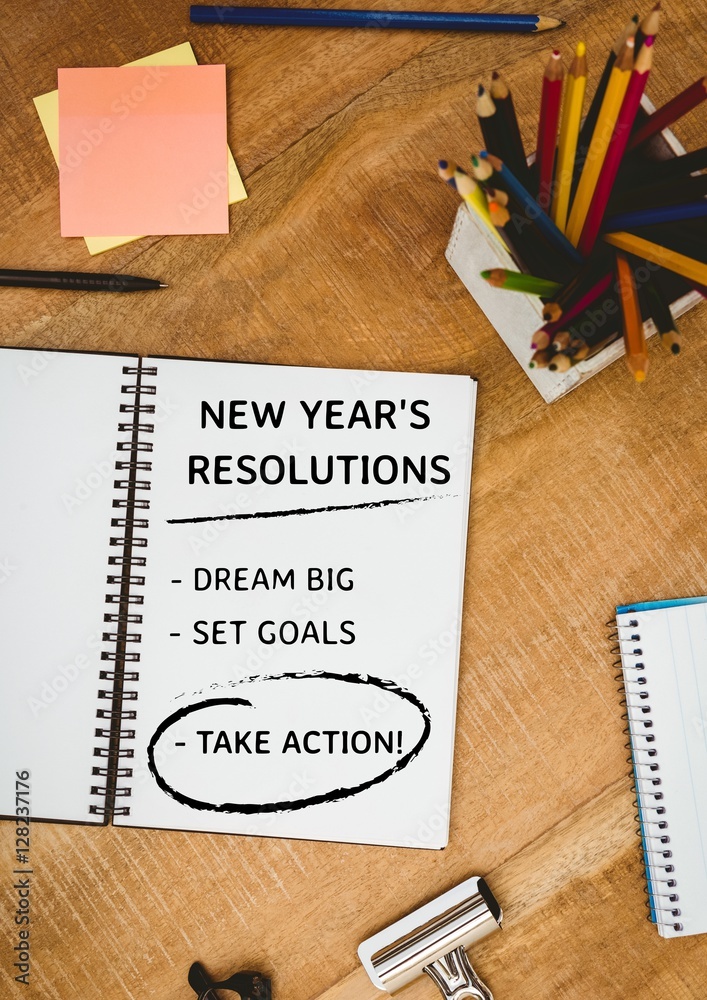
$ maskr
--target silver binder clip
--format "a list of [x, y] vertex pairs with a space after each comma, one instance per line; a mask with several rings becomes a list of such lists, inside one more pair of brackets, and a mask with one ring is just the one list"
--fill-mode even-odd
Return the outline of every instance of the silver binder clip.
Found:
[[502, 910], [483, 878], [473, 877], [402, 918], [363, 942], [358, 949], [360, 959], [373, 984], [382, 991], [393, 994], [424, 973], [435, 982], [445, 1000], [493, 1000], [492, 994], [475, 972], [466, 953], [466, 947], [501, 927]]

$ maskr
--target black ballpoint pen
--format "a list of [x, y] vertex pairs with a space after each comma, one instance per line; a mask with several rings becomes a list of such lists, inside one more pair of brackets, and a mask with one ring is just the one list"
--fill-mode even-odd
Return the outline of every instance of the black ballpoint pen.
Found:
[[0, 269], [0, 286], [68, 289], [86, 291], [130, 292], [152, 290], [169, 286], [156, 280], [126, 275], [84, 272], [27, 270], [17, 269]]

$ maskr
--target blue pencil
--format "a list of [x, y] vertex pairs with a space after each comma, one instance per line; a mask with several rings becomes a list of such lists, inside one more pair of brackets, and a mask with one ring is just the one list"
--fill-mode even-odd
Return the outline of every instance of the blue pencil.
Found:
[[609, 232], [662, 223], [679, 221], [699, 218], [707, 216], [707, 199], [702, 199], [697, 201], [685, 204], [643, 209], [616, 214], [608, 218], [602, 226], [603, 230]]
[[585, 261], [577, 250], [509, 169], [499, 158], [483, 150], [479, 155], [487, 160], [498, 174], [501, 184], [520, 207], [526, 216], [555, 248], [573, 263], [580, 265]]
[[281, 26], [365, 27], [471, 31], [482, 32], [507, 32], [526, 33], [550, 30], [563, 25], [564, 21], [540, 15], [364, 10], [308, 8], [246, 7], [192, 5], [190, 9], [190, 18], [193, 23], [241, 24]]

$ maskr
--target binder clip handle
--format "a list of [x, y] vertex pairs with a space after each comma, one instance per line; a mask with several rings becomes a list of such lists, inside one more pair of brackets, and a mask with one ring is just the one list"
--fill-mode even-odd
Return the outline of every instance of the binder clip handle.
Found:
[[464, 948], [459, 947], [422, 969], [436, 984], [445, 1000], [494, 1000], [491, 992], [476, 974]]
[[213, 982], [199, 962], [194, 962], [189, 970], [188, 977], [189, 984], [197, 995], [198, 1000], [218, 1000], [217, 990], [231, 990], [238, 994], [241, 1000], [272, 1000], [271, 987], [271, 981], [260, 973], [250, 971], [236, 973], [224, 981], [218, 982]]

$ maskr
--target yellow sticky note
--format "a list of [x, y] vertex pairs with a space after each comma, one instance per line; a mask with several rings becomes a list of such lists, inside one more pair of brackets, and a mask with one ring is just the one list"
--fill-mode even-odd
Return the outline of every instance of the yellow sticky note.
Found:
[[[34, 103], [55, 160], [59, 165], [59, 113], [58, 90], [34, 97]], [[196, 65], [197, 61], [190, 43], [186, 42], [132, 62], [127, 65], [183, 66]], [[248, 197], [230, 149], [227, 149], [228, 186], [228, 203], [233, 204]], [[89, 253], [94, 255], [142, 238], [141, 236], [87, 236], [85, 240]]]

